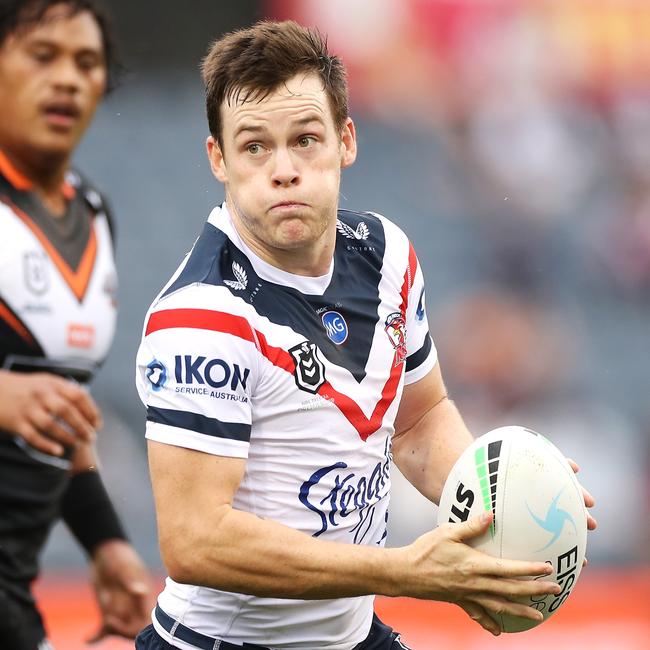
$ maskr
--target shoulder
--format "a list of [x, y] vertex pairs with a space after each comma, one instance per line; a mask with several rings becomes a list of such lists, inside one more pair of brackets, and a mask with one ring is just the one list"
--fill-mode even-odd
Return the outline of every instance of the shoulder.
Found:
[[93, 213], [97, 217], [106, 219], [111, 234], [111, 238], [115, 241], [115, 222], [112, 209], [109, 201], [105, 194], [98, 189], [86, 176], [76, 169], [70, 169], [66, 175], [66, 182], [75, 189], [76, 194], [87, 206]]

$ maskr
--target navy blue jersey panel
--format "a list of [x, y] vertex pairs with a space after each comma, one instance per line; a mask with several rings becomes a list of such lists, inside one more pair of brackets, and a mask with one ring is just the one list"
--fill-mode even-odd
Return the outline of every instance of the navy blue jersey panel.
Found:
[[[222, 231], [207, 223], [180, 275], [164, 294], [169, 294], [183, 287], [197, 282], [225, 286], [235, 295], [254, 306], [257, 313], [280, 325], [287, 325], [315, 344], [329, 361], [347, 369], [360, 382], [364, 377], [378, 316], [379, 290], [385, 245], [385, 234], [381, 220], [370, 213], [358, 213], [342, 210], [338, 213], [340, 225], [337, 229], [337, 239], [334, 257], [334, 270], [330, 284], [322, 295], [307, 295], [294, 288], [274, 283], [259, 277], [248, 259], [227, 237]], [[334, 313], [342, 332], [339, 339], [334, 336], [323, 318], [329, 311]], [[233, 263], [243, 271], [241, 286], [233, 286]], [[205, 305], [218, 310], [218, 306]]]

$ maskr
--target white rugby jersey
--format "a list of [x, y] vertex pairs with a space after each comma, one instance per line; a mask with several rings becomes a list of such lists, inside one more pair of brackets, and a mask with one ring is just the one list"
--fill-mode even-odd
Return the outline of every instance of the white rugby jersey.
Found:
[[[23, 372], [48, 371], [86, 383], [109, 351], [115, 329], [117, 280], [109, 221], [101, 196], [84, 182], [76, 172], [69, 172], [64, 189], [68, 202], [66, 214], [58, 220], [52, 218], [31, 188], [31, 183], [12, 167], [7, 158], [0, 151], [0, 315], [0, 367]], [[65, 459], [47, 456], [25, 446], [25, 451], [43, 461], [55, 465], [69, 465]]]
[[[424, 303], [424, 280], [413, 249], [403, 231], [381, 215], [338, 211], [336, 248], [329, 272], [323, 277], [296, 276], [273, 267], [254, 254], [239, 237], [225, 206], [214, 210], [192, 250], [149, 310], [137, 359], [137, 388], [147, 410], [146, 438], [213, 454], [247, 459], [244, 477], [234, 499], [234, 507], [281, 523], [315, 537], [345, 543], [384, 545], [390, 486], [391, 436], [403, 386], [423, 378], [436, 363], [436, 350], [429, 335]], [[215, 638], [277, 649], [310, 650], [317, 648], [348, 650], [367, 636], [372, 618], [373, 596], [313, 601], [256, 597], [176, 583], [168, 578], [152, 620], [159, 634], [178, 648], [212, 648]]]

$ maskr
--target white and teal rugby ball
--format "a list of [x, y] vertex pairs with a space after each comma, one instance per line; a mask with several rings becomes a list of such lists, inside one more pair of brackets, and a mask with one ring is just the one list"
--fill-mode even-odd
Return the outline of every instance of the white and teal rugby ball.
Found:
[[[561, 594], [526, 598], [521, 601], [543, 613], [545, 621], [557, 611], [570, 595], [580, 574], [586, 550], [587, 516], [583, 495], [575, 475], [563, 454], [543, 436], [522, 426], [507, 426], [493, 430], [478, 438], [467, 448], [454, 465], [445, 483], [440, 502], [438, 523], [461, 522], [484, 511], [493, 511], [493, 523], [487, 533], [469, 541], [472, 546], [492, 556], [507, 559], [549, 562], [555, 571], [547, 578], [558, 582], [562, 589]], [[530, 620], [508, 615], [494, 615], [504, 632], [517, 632], [526, 630], [540, 624]]]

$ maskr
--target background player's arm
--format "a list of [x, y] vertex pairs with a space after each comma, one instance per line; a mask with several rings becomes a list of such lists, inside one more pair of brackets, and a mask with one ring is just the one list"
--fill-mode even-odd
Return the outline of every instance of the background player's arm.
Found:
[[79, 442], [91, 442], [95, 436], [95, 430], [101, 426], [100, 412], [88, 392], [79, 385], [50, 373], [24, 373], [5, 370], [0, 370], [0, 428], [22, 438], [33, 447], [45, 453], [61, 456], [64, 452], [64, 445], [73, 445]]
[[393, 439], [393, 454], [394, 462], [410, 483], [434, 503], [438, 503], [446, 479], [455, 461], [472, 442], [473, 438], [454, 403], [449, 399], [443, 381], [439, 364], [436, 364], [432, 370], [422, 379], [412, 384], [405, 386], [395, 422], [395, 433]]
[[103, 489], [98, 473], [98, 461], [94, 447], [90, 444], [78, 444], [72, 459], [72, 477], [64, 497], [63, 514], [71, 515], [65, 521], [88, 553], [91, 572], [91, 580], [101, 615], [100, 627], [90, 641], [97, 642], [109, 634], [132, 638], [148, 623], [153, 600], [148, 571], [133, 547], [124, 536], [108, 495]]
[[357, 596], [369, 594], [402, 595], [455, 602], [467, 600], [495, 610], [539, 619], [538, 612], [510, 601], [513, 596], [536, 593], [557, 593], [559, 587], [543, 580], [520, 581], [515, 576], [548, 574], [548, 567], [542, 563], [522, 563], [497, 560], [472, 549], [461, 541], [488, 529], [489, 520], [473, 519], [463, 524], [443, 527], [423, 536], [407, 547], [392, 549], [320, 540], [280, 524], [233, 508], [232, 500], [244, 474], [245, 460], [212, 455], [149, 440], [150, 471], [155, 499], [162, 557], [171, 578], [175, 581], [264, 597], [319, 599]]

